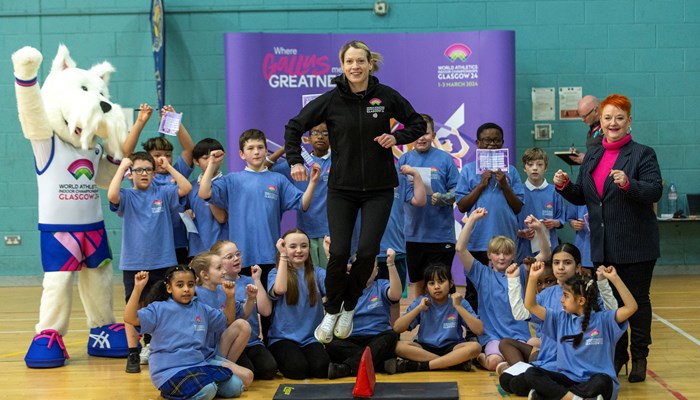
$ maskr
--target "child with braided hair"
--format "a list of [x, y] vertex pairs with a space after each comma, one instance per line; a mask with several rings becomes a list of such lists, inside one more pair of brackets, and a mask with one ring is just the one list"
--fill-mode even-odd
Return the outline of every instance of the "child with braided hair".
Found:
[[613, 365], [614, 352], [616, 342], [627, 329], [627, 320], [637, 311], [637, 303], [612, 266], [605, 267], [602, 273], [616, 288], [624, 304], [615, 310], [601, 311], [598, 302], [598, 287], [593, 279], [576, 275], [567, 280], [562, 287], [563, 293], [561, 301], [564, 310], [556, 310], [543, 307], [536, 302], [537, 279], [544, 271], [544, 263], [536, 262], [531, 266], [524, 302], [527, 309], [530, 313], [543, 321], [542, 332], [557, 342], [557, 373], [537, 367], [531, 367], [525, 373], [525, 380], [531, 388], [529, 399], [542, 399], [546, 398], [569, 399], [594, 398], [601, 399], [616, 399], [619, 387]]

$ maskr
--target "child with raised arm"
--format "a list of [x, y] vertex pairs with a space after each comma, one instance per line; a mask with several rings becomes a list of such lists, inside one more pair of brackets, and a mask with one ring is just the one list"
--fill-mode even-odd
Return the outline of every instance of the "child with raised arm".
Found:
[[331, 360], [328, 370], [328, 378], [333, 379], [357, 375], [364, 348], [369, 346], [375, 371], [384, 371], [384, 361], [395, 357], [396, 344], [399, 339], [399, 334], [394, 331], [390, 323], [390, 312], [392, 304], [398, 304], [402, 295], [401, 282], [394, 261], [396, 253], [390, 247], [386, 252], [386, 264], [388, 271], [389, 279], [375, 279], [378, 270], [376, 266], [357, 304], [353, 318], [353, 330], [350, 337], [343, 339], [336, 338], [325, 346]]
[[235, 320], [235, 298], [233, 282], [223, 282], [223, 290], [226, 295], [226, 305], [223, 311], [214, 309], [200, 302], [195, 295], [195, 285], [196, 277], [194, 271], [186, 266], [178, 265], [167, 270], [163, 280], [149, 291], [150, 304], [140, 309], [139, 299], [149, 281], [149, 271], [141, 271], [134, 274], [133, 295], [126, 304], [124, 315], [125, 322], [135, 326], [141, 326], [141, 331], [152, 335], [149, 369], [151, 380], [164, 399], [212, 399], [216, 396], [228, 398], [239, 397], [244, 389], [240, 379], [234, 375], [230, 369], [208, 363], [204, 356], [208, 333], [213, 332], [223, 332], [229, 324]]
[[[160, 157], [157, 162], [146, 152], [136, 152], [123, 159], [108, 188], [108, 199], [110, 203], [110, 209], [123, 219], [121, 259], [119, 267], [123, 272], [126, 302], [130, 299], [133, 289], [134, 276], [138, 271], [145, 270], [150, 271], [148, 288], [157, 283], [162, 282], [166, 269], [177, 264], [172, 229], [172, 215], [180, 206], [180, 198], [190, 192], [191, 186], [187, 179], [171, 166], [166, 157]], [[130, 373], [140, 372], [139, 338], [135, 328], [127, 323], [125, 327], [129, 349], [126, 371]], [[172, 174], [178, 185], [162, 186], [152, 185], [156, 165]], [[121, 188], [122, 179], [127, 171], [131, 171], [129, 177], [133, 182], [133, 188]]]
[[[189, 248], [189, 256], [193, 257], [200, 253], [208, 250], [216, 241], [225, 239], [228, 235], [228, 215], [227, 211], [205, 201], [199, 198], [198, 194], [200, 182], [209, 162], [209, 154], [215, 150], [224, 150], [222, 145], [216, 139], [206, 138], [198, 142], [195, 146], [193, 152], [193, 159], [195, 164], [201, 169], [202, 173], [195, 179], [191, 181], [193, 189], [187, 196], [187, 203], [185, 207], [193, 220], [198, 232], [188, 234]], [[217, 170], [212, 180], [215, 180], [223, 176], [221, 172]]]
[[[153, 137], [142, 143], [143, 150], [150, 154], [155, 159], [164, 156], [175, 169], [187, 179], [192, 171], [192, 152], [195, 144], [185, 126], [181, 123], [178, 130], [177, 135], [181, 148], [180, 155], [173, 164], [173, 146], [168, 139], [163, 136]], [[185, 265], [188, 260], [188, 240], [186, 230], [178, 212], [184, 211], [184, 206], [174, 212], [171, 222], [178, 262]], [[134, 150], [144, 127], [150, 118], [153, 110], [148, 104], [141, 104], [138, 116], [124, 143], [125, 155], [129, 156]], [[174, 185], [175, 180], [171, 173], [160, 166], [156, 166], [153, 184], [157, 186]], [[166, 112], [176, 112], [172, 105], [166, 105], [160, 110], [162, 119]]]
[[[237, 363], [253, 372], [255, 379], [271, 380], [275, 377], [278, 369], [275, 359], [263, 343], [260, 337], [260, 325], [258, 313], [262, 316], [269, 317], [272, 311], [272, 304], [261, 281], [261, 269], [257, 264], [251, 267], [252, 276], [240, 275], [241, 267], [241, 254], [235, 243], [226, 240], [216, 241], [211, 250], [221, 257], [226, 280], [234, 281], [240, 286], [255, 285], [258, 289], [256, 301], [253, 306], [253, 311], [247, 319], [251, 329], [250, 338], [243, 352], [238, 359]], [[236, 291], [237, 301], [244, 301], [243, 295]]]
[[475, 341], [467, 341], [465, 331], [468, 330], [477, 335], [483, 334], [484, 326], [467, 301], [463, 299], [461, 294], [455, 292], [454, 282], [451, 275], [450, 266], [443, 264], [432, 264], [424, 269], [424, 279], [428, 293], [417, 298], [408, 308], [405, 314], [394, 322], [394, 331], [401, 333], [419, 326], [417, 341], [399, 341], [396, 347], [396, 354], [403, 359], [391, 359], [386, 361], [384, 369], [388, 374], [396, 373], [435, 370], [453, 367], [470, 372], [472, 366], [469, 362], [480, 354], [480, 345]]
[[595, 397], [599, 399], [615, 399], [619, 390], [619, 386], [613, 364], [615, 345], [617, 341], [627, 328], [627, 320], [637, 311], [637, 303], [612, 266], [605, 267], [601, 272], [616, 288], [624, 304], [615, 310], [601, 311], [598, 306], [598, 287], [593, 280], [576, 275], [565, 282], [561, 299], [562, 309], [545, 308], [536, 302], [536, 279], [543, 271], [543, 264], [538, 262], [532, 265], [527, 285], [524, 303], [529, 312], [544, 322], [542, 328], [543, 334], [554, 340], [557, 344], [556, 372], [537, 367], [531, 367], [525, 373], [525, 380], [531, 388], [529, 398], [534, 399], [556, 398], [575, 399]]
[[[241, 274], [251, 276], [250, 266], [258, 264], [262, 270], [262, 283], [267, 286], [267, 276], [275, 264], [275, 252], [274, 243], [280, 236], [280, 221], [284, 211], [292, 209], [308, 210], [320, 175], [320, 165], [313, 164], [311, 178], [306, 191], [302, 192], [293, 185], [281, 174], [267, 170], [265, 163], [267, 146], [264, 132], [256, 129], [250, 129], [243, 132], [239, 139], [240, 157], [247, 162], [245, 170], [231, 173], [213, 181], [214, 175], [224, 160], [224, 151], [216, 150], [211, 152], [208, 166], [200, 181], [199, 194], [200, 198], [228, 211], [229, 215], [236, 219], [236, 223], [229, 223], [228, 239], [236, 243], [243, 256]], [[261, 321], [261, 332], [266, 339], [270, 320], [264, 317]]]
[[[508, 295], [508, 282], [505, 272], [515, 257], [515, 244], [510, 238], [499, 236], [493, 237], [489, 242], [487, 255], [490, 261], [490, 265], [486, 266], [472, 256], [467, 247], [472, 230], [477, 221], [486, 218], [488, 213], [485, 208], [479, 207], [472, 211], [468, 217], [457, 241], [456, 250], [465, 269], [467, 278], [472, 281], [478, 293], [479, 298], [488, 299], [479, 313], [480, 317], [484, 324], [484, 334], [479, 337], [479, 341], [483, 348], [483, 353], [479, 355], [478, 360], [482, 367], [490, 371], [494, 371], [499, 363], [503, 362], [504, 358], [499, 350], [499, 341], [505, 338], [512, 338], [525, 342], [531, 337], [527, 322], [515, 320], [511, 311]], [[550, 249], [548, 245], [547, 231], [539, 220], [533, 216], [529, 216], [526, 220], [526, 224], [535, 231], [541, 242], [545, 244], [536, 258], [542, 260], [550, 258]], [[521, 264], [520, 269], [523, 282], [526, 274], [525, 266]]]
[[270, 273], [268, 279], [268, 294], [273, 302], [272, 322], [270, 327], [268, 348], [275, 358], [280, 372], [289, 379], [327, 378], [330, 359], [323, 345], [314, 338], [314, 330], [323, 318], [323, 309], [322, 298], [326, 295], [325, 284], [326, 270], [313, 265], [309, 252], [309, 240], [307, 235], [299, 229], [293, 229], [286, 232], [276, 243], [278, 254], [278, 265]]
[[[232, 370], [243, 382], [246, 387], [250, 387], [253, 380], [253, 374], [251, 370], [236, 364], [248, 341], [251, 333], [250, 325], [246, 320], [252, 313], [257, 293], [257, 286], [241, 286], [237, 292], [244, 292], [244, 301], [236, 301], [236, 318], [223, 333], [215, 332], [208, 335], [208, 345], [206, 349], [205, 358], [212, 364], [225, 366]], [[215, 253], [206, 251], [194, 257], [190, 263], [190, 267], [194, 269], [197, 279], [196, 296], [204, 303], [215, 309], [224, 309], [226, 302], [226, 295], [223, 290], [222, 285], [224, 281], [225, 274], [220, 257]]]

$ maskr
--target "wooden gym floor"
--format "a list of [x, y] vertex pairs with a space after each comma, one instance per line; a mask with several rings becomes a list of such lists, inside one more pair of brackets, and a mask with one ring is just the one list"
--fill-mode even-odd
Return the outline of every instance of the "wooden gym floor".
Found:
[[[0, 349], [1, 381], [0, 398], [15, 399], [159, 399], [159, 393], [151, 383], [146, 366], [140, 374], [128, 374], [124, 373], [125, 359], [92, 358], [86, 354], [87, 333], [84, 314], [76, 289], [70, 331], [64, 340], [71, 358], [64, 367], [44, 370], [26, 368], [23, 358], [34, 333], [34, 326], [38, 317], [41, 287], [4, 287], [0, 310]], [[652, 302], [654, 309], [652, 332], [654, 342], [649, 356], [647, 381], [630, 385], [624, 376], [620, 376], [621, 386], [620, 399], [700, 399], [700, 386], [695, 369], [700, 363], [700, 276], [659, 276], [654, 278], [652, 286]], [[390, 375], [377, 374], [377, 382], [428, 382], [457, 381], [459, 386], [460, 399], [515, 398], [503, 392], [494, 373], [475, 369], [474, 372], [437, 372]], [[274, 381], [256, 381], [241, 399], [271, 399], [279, 384], [289, 382], [279, 375]], [[117, 284], [114, 288], [115, 316], [120, 319], [123, 312], [123, 287]], [[354, 378], [344, 378], [333, 382], [354, 382]], [[329, 380], [309, 380], [308, 383], [329, 383]], [[405, 298], [402, 302], [402, 311], [409, 303]]]

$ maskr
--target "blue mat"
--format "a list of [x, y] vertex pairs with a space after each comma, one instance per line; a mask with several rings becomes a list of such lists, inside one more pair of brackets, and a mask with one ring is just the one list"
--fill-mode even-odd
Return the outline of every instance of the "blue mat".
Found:
[[[458, 387], [456, 382], [414, 382], [384, 383], [376, 382], [374, 394], [370, 399], [390, 399], [413, 400], [431, 399], [438, 400], [459, 400]], [[355, 399], [352, 394], [354, 383], [324, 384], [304, 384], [286, 383], [279, 386], [272, 400], [350, 400]]]

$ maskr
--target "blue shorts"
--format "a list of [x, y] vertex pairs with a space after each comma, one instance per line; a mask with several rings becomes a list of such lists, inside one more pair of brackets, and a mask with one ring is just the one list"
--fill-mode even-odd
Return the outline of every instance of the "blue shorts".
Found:
[[44, 272], [71, 271], [78, 271], [85, 267], [90, 268], [96, 268], [111, 262], [112, 258], [111, 250], [108, 243], [106, 231], [103, 227], [95, 230], [80, 232], [40, 232], [40, 243], [42, 254], [42, 264]]

